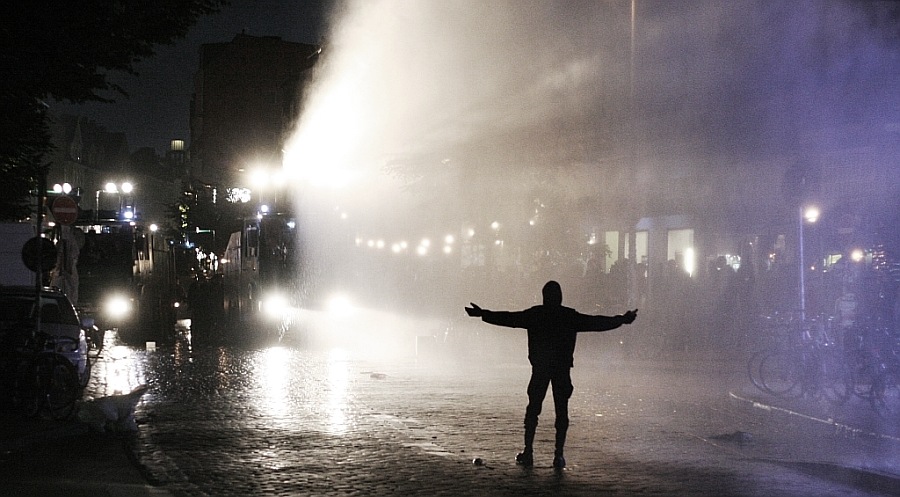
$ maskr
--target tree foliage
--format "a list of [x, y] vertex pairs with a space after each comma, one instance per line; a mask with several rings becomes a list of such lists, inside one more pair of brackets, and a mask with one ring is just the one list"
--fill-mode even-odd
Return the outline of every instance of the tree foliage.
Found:
[[135, 66], [140, 61], [154, 55], [154, 46], [168, 44], [182, 37], [201, 16], [217, 12], [228, 0], [89, 0], [74, 2], [67, 0], [15, 0], [4, 4], [3, 23], [0, 29], [0, 118], [0, 174], [3, 178], [0, 202], [0, 216], [7, 218], [19, 217], [22, 205], [35, 178], [45, 171], [44, 157], [51, 147], [48, 117], [43, 101], [48, 98], [76, 103], [92, 101], [112, 102], [115, 96], [127, 96], [124, 90], [108, 80], [109, 74], [116, 72], [136, 74]]
[[41, 159], [48, 147], [50, 135], [46, 120], [46, 108], [37, 99], [12, 99], [8, 101], [4, 97], [0, 112], [0, 163], [0, 220], [18, 220], [27, 217], [30, 211], [30, 207], [27, 202], [29, 191], [35, 187], [43, 171]]

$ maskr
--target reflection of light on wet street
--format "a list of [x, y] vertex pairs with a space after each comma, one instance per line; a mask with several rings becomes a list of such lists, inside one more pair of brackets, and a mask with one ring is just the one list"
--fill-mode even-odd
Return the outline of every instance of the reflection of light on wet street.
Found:
[[110, 359], [117, 360], [123, 359], [128, 357], [132, 353], [129, 347], [122, 345], [117, 345], [109, 349], [107, 353]]
[[[135, 350], [127, 346], [115, 345], [103, 351], [106, 361], [97, 361], [92, 374], [99, 385], [99, 389], [96, 393], [103, 396], [120, 394], [130, 392], [138, 386], [146, 383], [145, 364], [137, 355]], [[108, 344], [115, 340], [114, 333], [107, 332]]]
[[216, 369], [214, 385], [218, 388], [228, 388], [234, 382], [230, 372], [232, 357], [227, 349], [223, 347], [219, 347], [214, 352], [214, 356], [216, 359], [217, 369]]
[[329, 354], [327, 360], [327, 386], [328, 390], [326, 408], [328, 420], [328, 432], [335, 434], [344, 434], [348, 428], [347, 414], [348, 404], [348, 394], [347, 389], [349, 376], [348, 363], [349, 354], [344, 349], [333, 349]]
[[290, 367], [290, 360], [291, 354], [289, 349], [280, 346], [267, 348], [261, 353], [256, 370], [258, 377], [258, 385], [260, 389], [258, 402], [262, 411], [275, 418], [284, 418], [290, 415], [289, 403]]
[[[345, 349], [335, 348], [324, 354], [309, 354], [287, 347], [277, 346], [256, 352], [250, 370], [254, 391], [252, 395], [254, 406], [267, 423], [289, 429], [318, 430], [335, 435], [342, 435], [348, 432], [352, 422], [350, 354]], [[298, 424], [298, 419], [303, 419], [303, 424]]]

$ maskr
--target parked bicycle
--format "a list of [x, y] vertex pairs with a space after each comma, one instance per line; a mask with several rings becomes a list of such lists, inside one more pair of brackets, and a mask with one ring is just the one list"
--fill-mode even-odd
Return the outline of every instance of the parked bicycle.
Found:
[[875, 338], [867, 356], [868, 360], [863, 368], [865, 383], [868, 389], [865, 393], [864, 398], [868, 399], [874, 410], [883, 418], [895, 421], [900, 421], [900, 339], [889, 330], [884, 328], [873, 330]]
[[870, 402], [873, 408], [881, 417], [895, 422], [900, 421], [900, 369], [892, 368], [883, 372], [874, 380]]
[[25, 416], [34, 417], [43, 413], [56, 420], [67, 419], [72, 415], [82, 390], [77, 369], [67, 357], [57, 352], [61, 348], [70, 348], [78, 345], [65, 342], [78, 342], [68, 337], [49, 335], [45, 333], [19, 333], [20, 340], [8, 341], [3, 348], [0, 360], [0, 368], [3, 390], [15, 409]]
[[93, 318], [82, 318], [82, 326], [85, 332], [86, 343], [89, 351], [93, 351], [96, 356], [98, 356], [102, 353], [104, 346], [106, 330], [99, 327]]
[[793, 319], [779, 323], [781, 333], [786, 333], [787, 340], [778, 345], [755, 353], [748, 362], [748, 373], [752, 383], [761, 390], [771, 395], [793, 398], [805, 397], [817, 400], [822, 398], [834, 405], [840, 405], [847, 401], [853, 390], [852, 381], [841, 342], [833, 337], [829, 319], [825, 318], [802, 320]]

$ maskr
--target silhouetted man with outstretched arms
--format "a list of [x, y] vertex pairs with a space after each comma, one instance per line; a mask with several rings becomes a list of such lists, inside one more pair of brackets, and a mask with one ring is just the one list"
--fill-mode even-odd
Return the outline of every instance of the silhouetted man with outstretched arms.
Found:
[[528, 467], [533, 466], [533, 443], [540, 413], [548, 386], [552, 384], [556, 419], [555, 423], [556, 437], [553, 468], [563, 469], [566, 464], [563, 453], [569, 421], [568, 416], [568, 401], [573, 391], [570, 373], [576, 341], [577, 333], [591, 331], [600, 332], [610, 330], [632, 322], [636, 319], [637, 309], [615, 316], [587, 315], [562, 305], [562, 294], [560, 285], [555, 281], [548, 281], [543, 288], [543, 304], [520, 311], [492, 311], [481, 308], [473, 303], [465, 309], [469, 316], [482, 318], [483, 322], [501, 326], [526, 329], [528, 338], [528, 357], [532, 367], [532, 374], [527, 390], [529, 401], [524, 419], [525, 435], [525, 448], [515, 457], [518, 464]]

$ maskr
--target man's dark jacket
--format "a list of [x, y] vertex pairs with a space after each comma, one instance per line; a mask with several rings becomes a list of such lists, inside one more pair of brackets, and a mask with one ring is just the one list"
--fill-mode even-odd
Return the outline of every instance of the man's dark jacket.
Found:
[[578, 332], [593, 331], [605, 331], [617, 328], [626, 322], [622, 316], [597, 316], [583, 314], [571, 308], [560, 305], [539, 305], [520, 311], [483, 311], [482, 320], [487, 323], [501, 326], [527, 329], [529, 360], [533, 367], [545, 369], [564, 367], [569, 368], [573, 367], [573, 356]]

